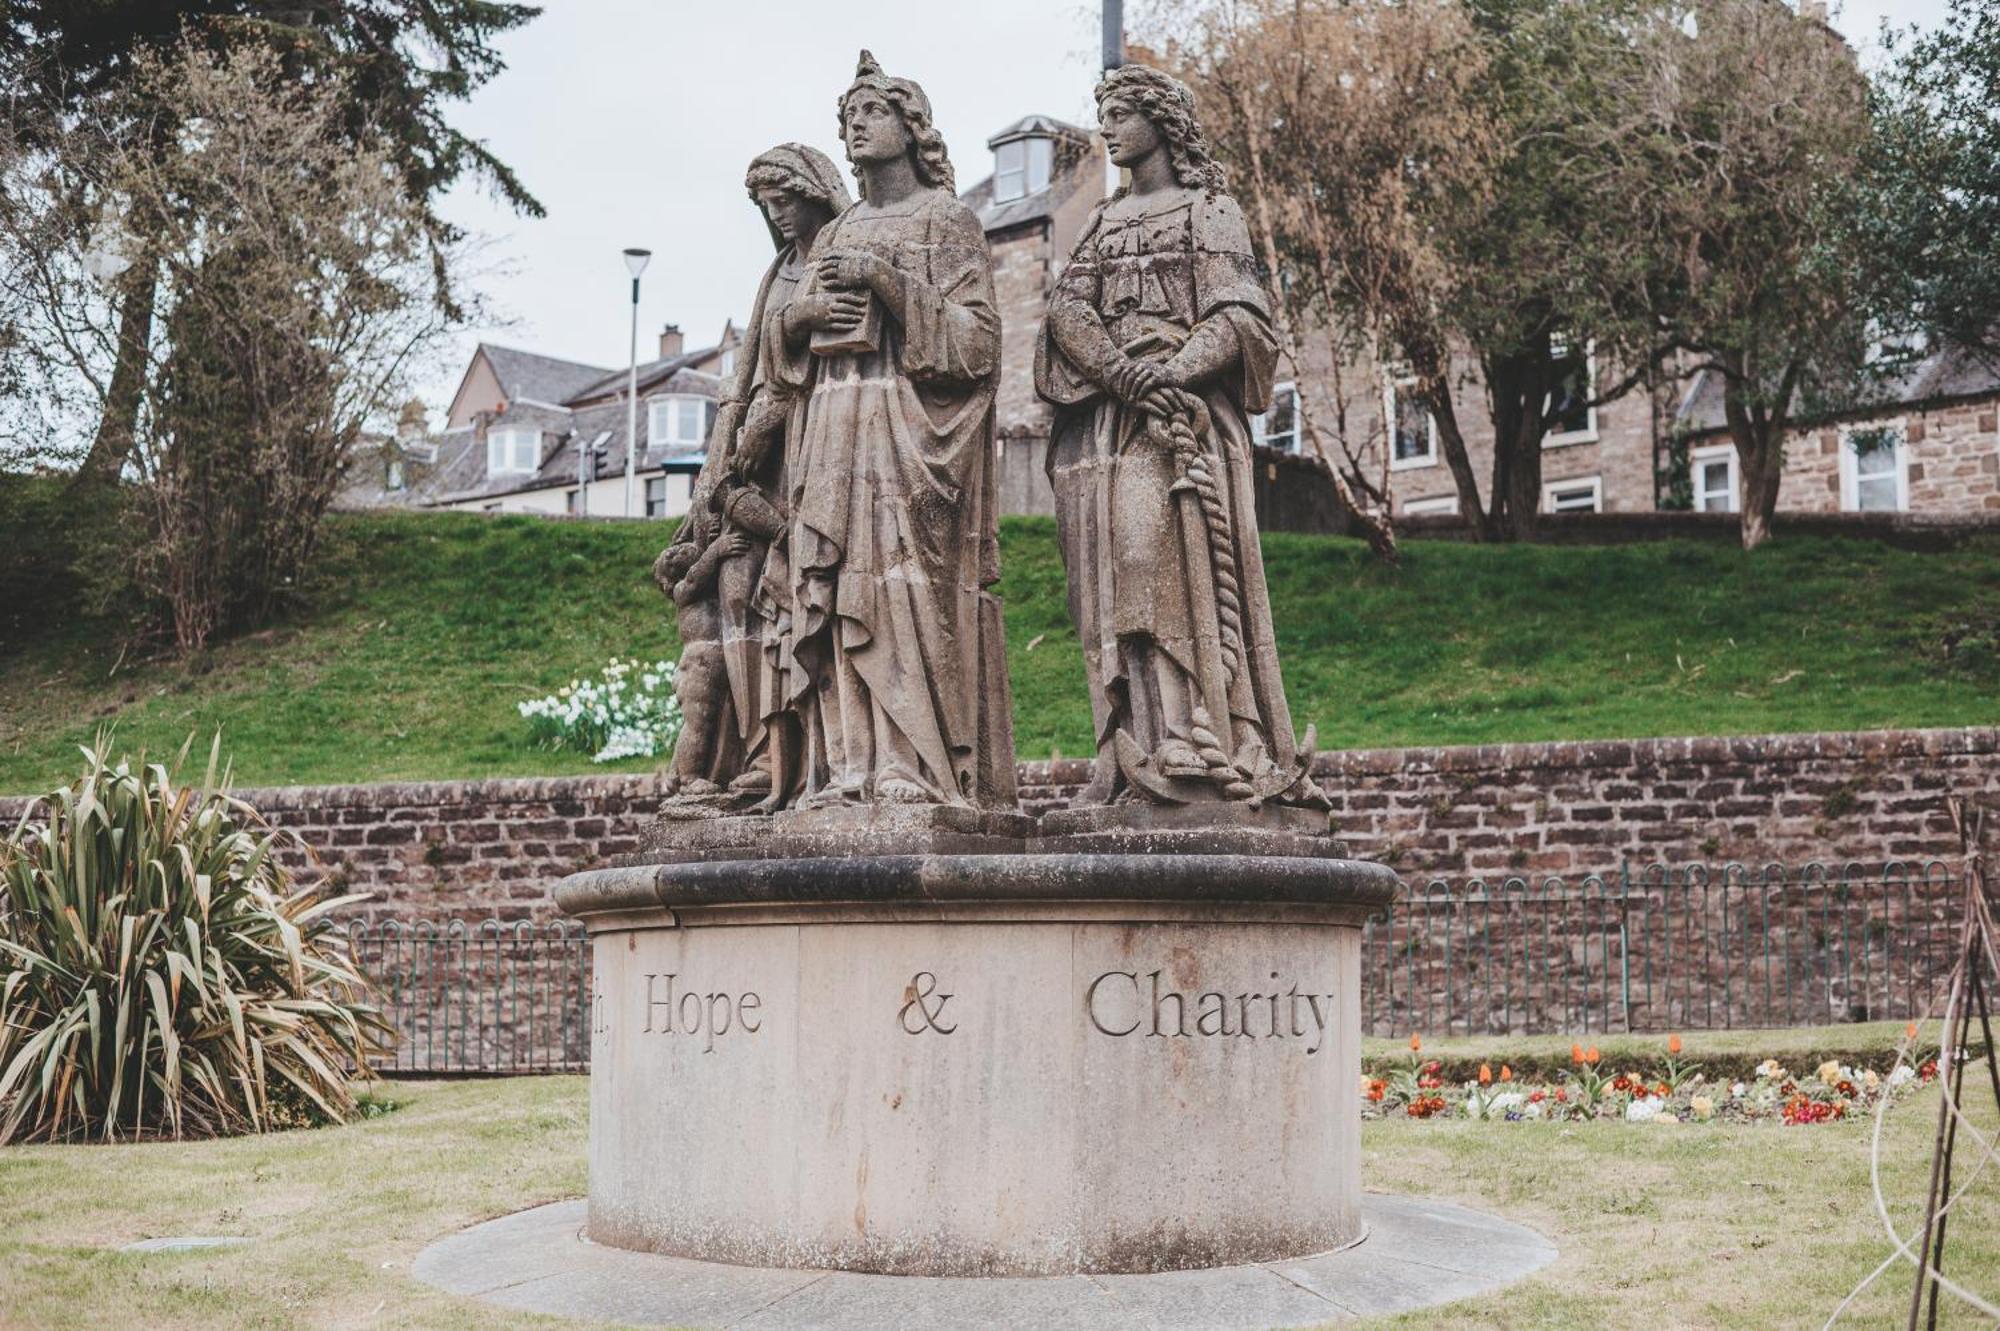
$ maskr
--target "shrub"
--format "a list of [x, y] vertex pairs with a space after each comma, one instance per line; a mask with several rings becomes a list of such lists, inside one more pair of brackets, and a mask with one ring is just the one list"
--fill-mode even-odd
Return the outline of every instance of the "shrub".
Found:
[[553, 695], [519, 702], [517, 711], [528, 721], [535, 743], [549, 749], [572, 749], [590, 754], [600, 763], [633, 756], [652, 756], [670, 749], [680, 733], [682, 717], [675, 691], [676, 664], [664, 661], [646, 665], [637, 660], [612, 659], [597, 679], [572, 680]]
[[367, 999], [367, 985], [326, 916], [359, 896], [315, 900], [316, 890], [296, 891], [275, 854], [279, 835], [216, 779], [216, 749], [200, 787], [178, 785], [175, 767], [109, 763], [101, 740], [79, 778], [38, 801], [0, 846], [0, 1141], [212, 1136], [352, 1119], [360, 1112], [349, 1082], [350, 1070], [364, 1074], [388, 1029]]

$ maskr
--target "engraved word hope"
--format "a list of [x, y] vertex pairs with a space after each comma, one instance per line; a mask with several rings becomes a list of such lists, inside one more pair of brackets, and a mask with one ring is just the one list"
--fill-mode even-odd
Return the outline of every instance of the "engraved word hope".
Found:
[[675, 994], [676, 973], [646, 974], [646, 978], [646, 1014], [643, 1032], [698, 1037], [704, 1039], [703, 1053], [713, 1052], [717, 1041], [735, 1030], [753, 1035], [761, 1029], [761, 997], [752, 990], [737, 995], [724, 991], [703, 993], [690, 990]]

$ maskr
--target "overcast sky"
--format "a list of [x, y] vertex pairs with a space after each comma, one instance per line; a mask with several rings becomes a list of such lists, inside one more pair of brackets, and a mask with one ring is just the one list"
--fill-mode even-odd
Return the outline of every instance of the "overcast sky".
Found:
[[[803, 140], [841, 163], [834, 107], [866, 45], [891, 75], [917, 79], [929, 93], [963, 190], [991, 172], [987, 137], [1026, 114], [1043, 113], [1090, 125], [1099, 40], [1098, 5], [1072, 0], [546, 0], [544, 15], [500, 42], [509, 69], [449, 115], [511, 165], [548, 211], [544, 220], [517, 217], [472, 185], [462, 186], [446, 200], [445, 214], [484, 240], [477, 264], [497, 321], [459, 336], [425, 380], [424, 399], [440, 415], [475, 344], [482, 339], [612, 368], [626, 364], [630, 298], [619, 251], [630, 245], [654, 250], [640, 304], [641, 360], [648, 358], [661, 323], [679, 323], [691, 347], [712, 344], [727, 318], [744, 318], [771, 250], [768, 235], [741, 186], [749, 159], [781, 141]], [[1881, 21], [1934, 23], [1945, 0], [1852, 0], [1835, 6], [1835, 24], [1866, 52]]]

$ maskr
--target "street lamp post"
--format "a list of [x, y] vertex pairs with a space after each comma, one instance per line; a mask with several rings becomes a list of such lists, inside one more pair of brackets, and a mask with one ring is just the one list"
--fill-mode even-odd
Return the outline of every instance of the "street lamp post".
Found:
[[623, 251], [626, 265], [631, 277], [631, 324], [628, 378], [627, 440], [624, 497], [624, 513], [627, 518], [634, 516], [634, 496], [638, 443], [636, 401], [636, 367], [640, 278], [650, 258], [650, 251], [642, 248], [628, 248]]

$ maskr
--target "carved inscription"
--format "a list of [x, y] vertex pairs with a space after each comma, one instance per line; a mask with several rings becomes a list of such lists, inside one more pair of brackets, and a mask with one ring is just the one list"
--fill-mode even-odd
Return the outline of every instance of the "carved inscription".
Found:
[[735, 994], [725, 991], [676, 990], [676, 973], [652, 974], [645, 975], [646, 984], [644, 1033], [700, 1038], [703, 1042], [702, 1053], [714, 1052], [717, 1041], [735, 1032], [753, 1035], [762, 1029], [761, 998], [754, 990]]
[[953, 994], [937, 992], [938, 979], [933, 972], [921, 971], [913, 976], [904, 991], [904, 1001], [898, 1015], [899, 1022], [906, 1033], [914, 1035], [921, 1034], [928, 1030], [947, 1036], [956, 1030], [956, 1023], [948, 1025], [942, 1023], [943, 1010]]
[[1098, 975], [1085, 990], [1084, 1004], [1087, 1018], [1097, 1032], [1116, 1038], [1139, 1035], [1145, 1038], [1226, 1037], [1244, 1039], [1290, 1039], [1304, 1042], [1307, 1056], [1325, 1047], [1329, 1025], [1333, 1019], [1335, 995], [1301, 991], [1295, 983], [1279, 989], [1279, 973], [1270, 972], [1271, 992], [1183, 992], [1162, 981], [1163, 971], [1145, 972], [1111, 971]]
[[591, 1030], [594, 1035], [607, 1034], [610, 1029], [608, 1008], [602, 989], [594, 986], [591, 1002]]

